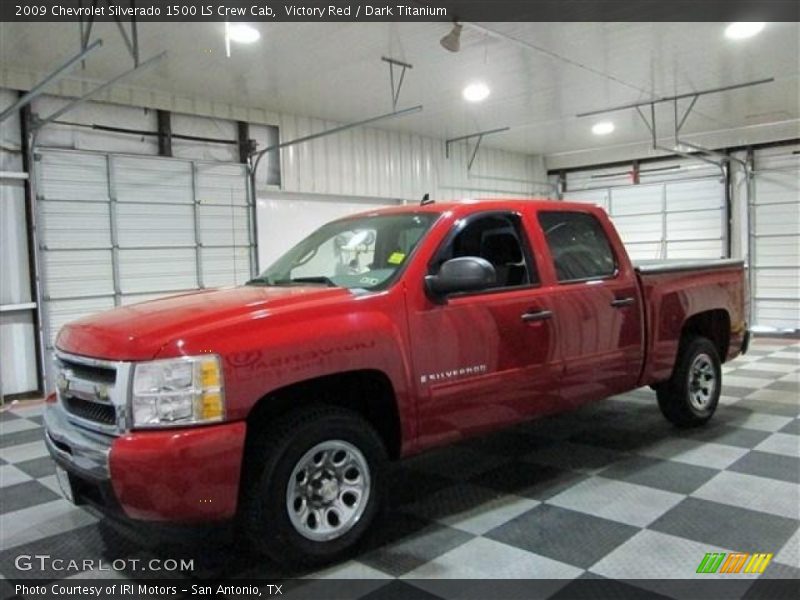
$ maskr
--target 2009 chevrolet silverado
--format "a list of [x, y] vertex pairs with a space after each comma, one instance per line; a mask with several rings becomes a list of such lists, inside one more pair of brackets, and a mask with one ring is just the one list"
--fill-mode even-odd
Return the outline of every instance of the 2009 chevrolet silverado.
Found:
[[746, 351], [748, 339], [743, 263], [727, 260], [633, 266], [609, 218], [600, 208], [576, 203], [541, 201], [489, 201], [392, 208], [341, 219], [321, 227], [245, 286], [197, 292], [115, 309], [64, 326], [57, 339], [57, 393], [48, 398], [45, 442], [57, 462], [66, 494], [131, 520], [195, 523], [238, 519], [253, 545], [281, 561], [323, 562], [339, 557], [358, 541], [374, 518], [384, 490], [385, 461], [647, 385], [654, 387], [663, 416], [681, 427], [703, 424], [714, 414], [721, 388], [720, 364]]

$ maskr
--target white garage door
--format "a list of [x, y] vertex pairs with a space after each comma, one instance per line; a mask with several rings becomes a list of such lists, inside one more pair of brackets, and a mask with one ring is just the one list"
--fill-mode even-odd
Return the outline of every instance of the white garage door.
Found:
[[42, 279], [44, 344], [49, 351], [62, 324], [98, 311], [189, 290], [242, 283], [251, 276], [252, 241], [245, 166], [239, 164], [197, 162], [159, 157], [142, 157], [41, 149], [36, 151], [37, 220]]
[[753, 254], [751, 278], [751, 294], [753, 298], [753, 322], [756, 327], [769, 329], [794, 330], [800, 329], [800, 153], [800, 145], [755, 151], [754, 160], [754, 195], [751, 208], [751, 250]]
[[725, 257], [727, 253], [726, 227], [725, 189], [719, 169], [711, 166], [666, 162], [662, 163], [648, 163], [642, 166], [639, 184], [633, 186], [629, 171], [619, 168], [591, 170], [568, 173], [565, 199], [598, 204], [608, 211], [623, 240], [629, 253], [634, 260], [648, 259], [715, 258]]

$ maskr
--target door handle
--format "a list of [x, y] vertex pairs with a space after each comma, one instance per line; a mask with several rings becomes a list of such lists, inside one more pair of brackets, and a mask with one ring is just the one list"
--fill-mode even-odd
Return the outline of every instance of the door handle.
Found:
[[521, 315], [521, 319], [525, 322], [532, 322], [546, 320], [551, 318], [553, 313], [549, 310], [539, 310], [541, 311], [530, 312], [526, 312]]
[[611, 301], [610, 305], [615, 308], [619, 308], [632, 305], [635, 301], [635, 297], [627, 297], [625, 298], [618, 298]]

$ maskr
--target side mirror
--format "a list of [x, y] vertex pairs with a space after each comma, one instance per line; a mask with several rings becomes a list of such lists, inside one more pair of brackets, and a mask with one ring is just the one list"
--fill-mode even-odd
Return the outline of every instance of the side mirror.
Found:
[[426, 288], [431, 295], [438, 298], [452, 293], [461, 292], [477, 291], [490, 288], [496, 284], [496, 273], [493, 265], [483, 258], [469, 256], [451, 259], [442, 264], [438, 274], [426, 276], [425, 281]]

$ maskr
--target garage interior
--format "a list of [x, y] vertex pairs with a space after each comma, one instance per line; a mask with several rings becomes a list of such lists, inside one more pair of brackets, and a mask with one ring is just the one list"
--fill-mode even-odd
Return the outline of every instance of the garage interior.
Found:
[[[24, 553], [93, 558], [193, 557], [200, 575], [262, 579], [289, 577], [367, 579], [375, 591], [394, 578], [397, 595], [422, 596], [428, 579], [552, 579], [552, 594], [568, 597], [573, 580], [603, 576], [658, 593], [661, 580], [693, 572], [706, 552], [772, 552], [764, 578], [800, 579], [800, 91], [800, 25], [770, 22], [746, 32], [723, 23], [465, 23], [459, 31], [447, 23], [254, 23], [235, 35], [224, 23], [122, 23], [0, 23], [0, 396], [0, 579], [20, 577], [14, 558]], [[53, 388], [53, 343], [61, 325], [92, 313], [191, 290], [244, 284], [314, 229], [334, 218], [379, 207], [419, 203], [426, 194], [432, 199], [541, 198], [596, 203], [608, 211], [633, 259], [738, 258], [748, 265], [750, 324], [756, 336], [748, 353], [725, 365], [721, 404], [712, 422], [700, 429], [677, 430], [664, 421], [649, 387], [413, 458], [392, 467], [389, 505], [357, 557], [319, 571], [289, 573], [235, 546], [184, 545], [125, 536], [62, 497], [42, 436], [43, 394]], [[34, 576], [61, 580], [65, 574], [49, 569]], [[106, 577], [90, 569], [69, 578]]]

